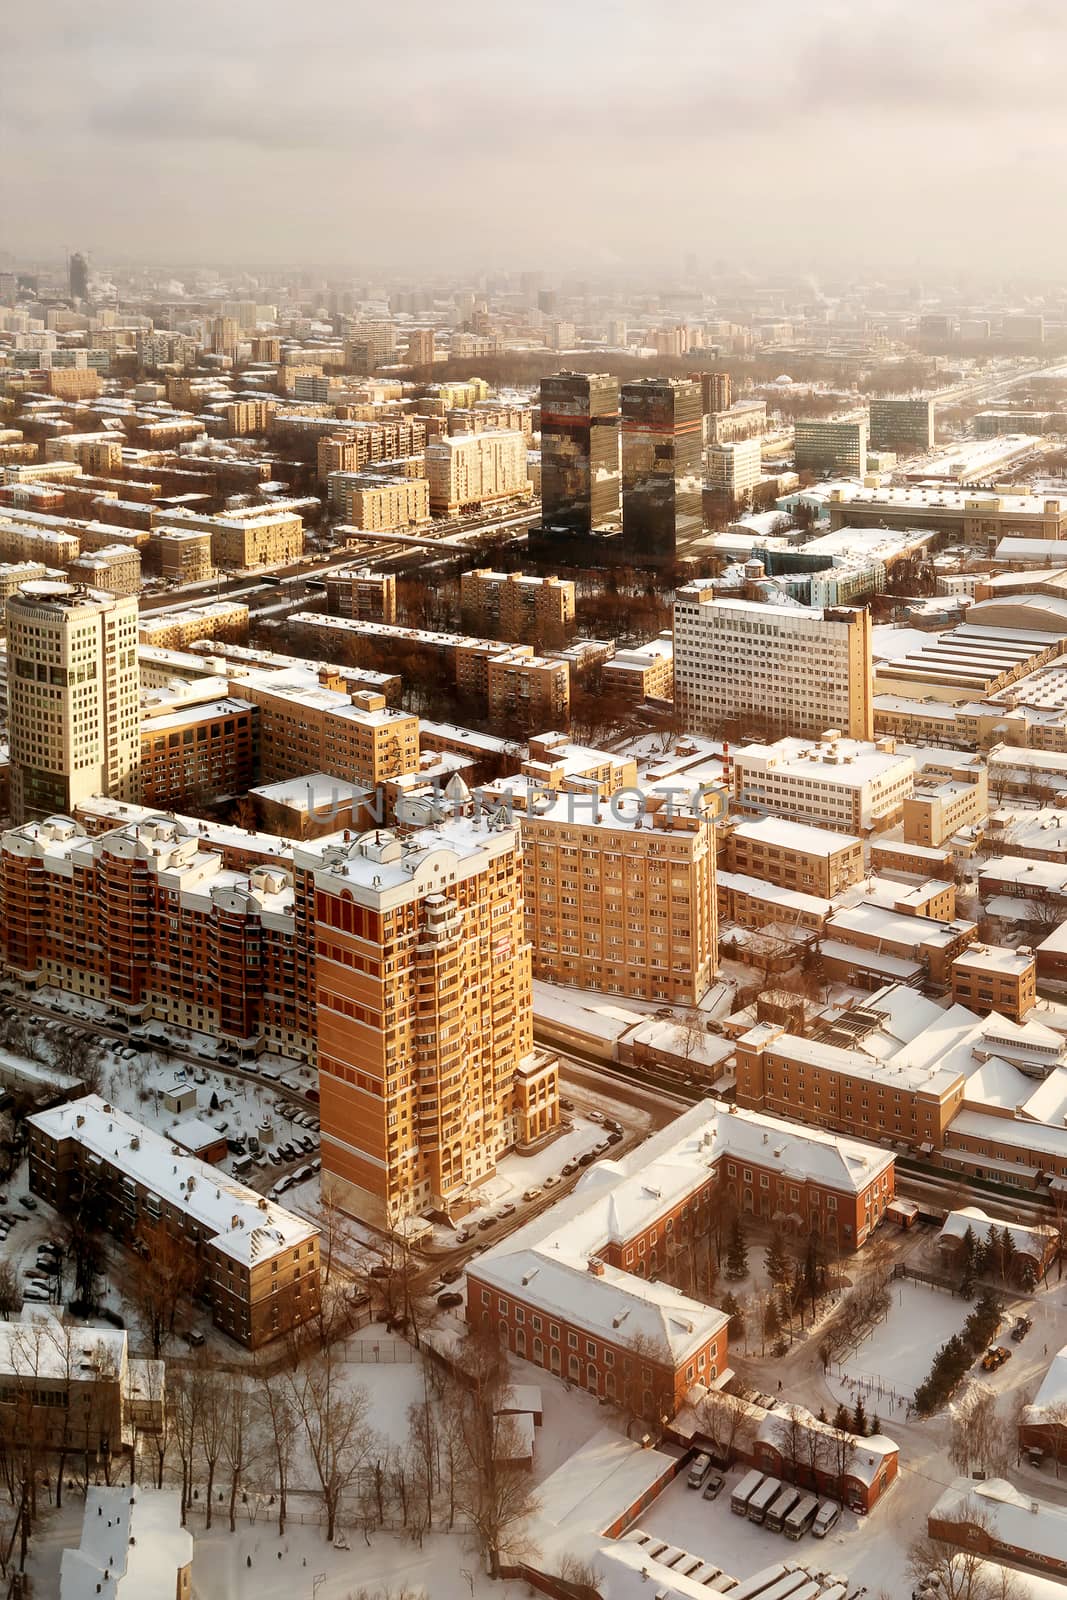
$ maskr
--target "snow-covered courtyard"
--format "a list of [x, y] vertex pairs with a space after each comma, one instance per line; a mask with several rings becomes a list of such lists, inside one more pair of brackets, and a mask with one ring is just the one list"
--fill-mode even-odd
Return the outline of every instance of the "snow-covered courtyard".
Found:
[[947, 1292], [905, 1280], [895, 1280], [891, 1286], [892, 1304], [886, 1319], [854, 1350], [826, 1374], [831, 1391], [851, 1407], [861, 1394], [868, 1414], [877, 1413], [891, 1434], [890, 1422], [903, 1417], [915, 1391], [929, 1373], [936, 1350], [962, 1327], [971, 1308], [968, 1302]]

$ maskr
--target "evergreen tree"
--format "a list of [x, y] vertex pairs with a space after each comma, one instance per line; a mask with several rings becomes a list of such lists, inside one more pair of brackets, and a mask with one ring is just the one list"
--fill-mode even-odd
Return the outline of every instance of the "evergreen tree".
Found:
[[852, 1418], [852, 1431], [859, 1437], [865, 1437], [868, 1432], [868, 1421], [861, 1396], [858, 1396]]
[[727, 1279], [733, 1282], [741, 1281], [747, 1274], [748, 1269], [747, 1252], [747, 1244], [740, 1217], [735, 1214], [731, 1228], [727, 1251], [725, 1275]]
[[851, 1417], [846, 1407], [840, 1402], [836, 1409], [833, 1420], [833, 1424], [834, 1429], [840, 1432], [851, 1432]]
[[817, 1415], [817, 1420], [821, 1423], [826, 1424], [828, 1420], [825, 1407], [821, 1405]]
[[881, 1434], [881, 1424], [879, 1416], [876, 1412], [870, 1424], [869, 1434], [875, 1436]]
[[973, 1272], [975, 1266], [977, 1253], [977, 1241], [972, 1227], [969, 1222], [962, 1240], [963, 1254], [963, 1259]]
[[741, 1306], [736, 1297], [731, 1291], [727, 1291], [722, 1297], [720, 1303], [720, 1309], [730, 1317], [728, 1328], [729, 1338], [736, 1339], [743, 1338], [745, 1330], [745, 1320]]
[[780, 1229], [776, 1228], [773, 1233], [764, 1255], [764, 1263], [767, 1274], [772, 1284], [779, 1285], [788, 1282], [791, 1274], [791, 1261], [784, 1247]]

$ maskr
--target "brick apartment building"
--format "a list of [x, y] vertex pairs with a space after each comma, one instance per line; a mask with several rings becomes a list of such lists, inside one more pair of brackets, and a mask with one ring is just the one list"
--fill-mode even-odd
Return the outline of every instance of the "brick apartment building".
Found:
[[389, 623], [396, 622], [396, 577], [387, 573], [376, 573], [367, 568], [346, 568], [328, 574], [325, 579], [329, 612], [333, 615]]
[[554, 644], [562, 643], [573, 632], [575, 621], [575, 583], [552, 576], [539, 577], [519, 572], [503, 573], [480, 567], [461, 576], [461, 608], [466, 626], [492, 637], [530, 643], [541, 641]]
[[348, 690], [340, 676], [298, 667], [266, 672], [252, 671], [230, 680], [231, 692], [255, 706], [258, 720], [258, 770], [261, 781], [271, 782], [315, 771], [372, 787], [398, 775], [419, 768], [419, 724], [416, 715], [387, 708], [385, 696], [366, 689]]
[[98, 1203], [104, 1204], [108, 1229], [123, 1240], [134, 1241], [161, 1228], [187, 1251], [197, 1266], [198, 1292], [209, 1302], [216, 1325], [252, 1349], [307, 1321], [319, 1306], [319, 1237], [317, 1228], [193, 1157], [182, 1155], [170, 1141], [94, 1095], [30, 1116], [29, 1177], [30, 1189], [62, 1212], [92, 1189]]
[[167, 698], [142, 706], [141, 739], [141, 800], [148, 807], [178, 811], [221, 795], [244, 795], [254, 783], [256, 708], [249, 702], [223, 694], [205, 701], [203, 696]]
[[459, 819], [405, 835], [382, 829], [351, 841], [331, 839], [296, 847], [295, 859], [302, 888], [297, 919], [313, 946], [324, 1186], [346, 1209], [377, 1223], [432, 1208], [461, 1216], [503, 1151], [542, 1140], [558, 1123], [558, 1061], [533, 1048], [530, 958], [522, 927], [521, 863], [516, 829]]
[[728, 1318], [674, 1286], [691, 1280], [696, 1243], [708, 1235], [714, 1208], [726, 1188], [741, 1214], [786, 1217], [801, 1231], [816, 1230], [842, 1250], [858, 1249], [881, 1220], [894, 1193], [894, 1158], [884, 1151], [741, 1111], [710, 1110], [695, 1105], [608, 1171], [592, 1189], [580, 1188], [468, 1265], [467, 1321], [498, 1335], [512, 1352], [611, 1401], [638, 1393], [647, 1412], [654, 1405], [673, 1417], [694, 1383], [713, 1385], [726, 1368]]

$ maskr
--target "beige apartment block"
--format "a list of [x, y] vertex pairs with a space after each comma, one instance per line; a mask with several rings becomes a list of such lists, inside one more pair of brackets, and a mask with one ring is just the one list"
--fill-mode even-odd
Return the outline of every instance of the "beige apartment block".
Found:
[[68, 576], [71, 581], [116, 594], [127, 595], [139, 595], [141, 584], [141, 558], [137, 548], [124, 544], [119, 544], [95, 551], [85, 551], [68, 567]]
[[79, 554], [81, 546], [78, 535], [20, 521], [17, 517], [9, 519], [0, 514], [0, 561], [12, 563], [26, 561], [42, 562], [50, 568], [66, 568]]
[[0, 611], [2, 611], [4, 625], [6, 625], [6, 601], [29, 581], [45, 578], [49, 570], [42, 563], [29, 561], [10, 563], [0, 563]]
[[951, 990], [952, 1000], [983, 1016], [993, 1010], [1020, 1024], [1036, 1002], [1036, 962], [1032, 949], [1025, 947], [1017, 949], [974, 942], [951, 962]]
[[975, 829], [986, 819], [989, 809], [987, 768], [976, 757], [961, 755], [947, 777], [940, 781], [918, 783], [913, 794], [903, 801], [903, 836], [906, 843], [937, 849], [964, 829]]
[[323, 1191], [346, 1210], [379, 1225], [392, 1226], [432, 1209], [459, 1217], [478, 1202], [479, 1186], [495, 1171], [498, 1158], [511, 1149], [535, 1145], [558, 1126], [558, 1061], [533, 1047], [530, 954], [523, 927], [522, 868], [517, 830], [465, 817], [402, 835], [381, 829], [345, 843], [335, 837], [295, 848], [297, 876], [306, 882], [305, 898], [316, 907], [315, 1001], [317, 1018]]
[[370, 464], [421, 454], [426, 444], [426, 421], [416, 418], [398, 417], [387, 420], [356, 421], [340, 432], [319, 440], [317, 448], [317, 468], [320, 481], [326, 482], [332, 472], [360, 472]]
[[567, 662], [534, 655], [528, 647], [517, 647], [501, 655], [487, 657], [486, 664], [488, 707], [490, 718], [498, 723], [509, 719], [520, 729], [568, 722], [570, 710], [570, 669]]
[[297, 560], [304, 552], [303, 522], [300, 515], [263, 506], [255, 506], [227, 512], [218, 516], [201, 516], [189, 513], [173, 513], [168, 525], [173, 529], [189, 529], [210, 533], [212, 560], [215, 566], [233, 571], [278, 565]]
[[745, 815], [773, 815], [861, 836], [886, 830], [900, 820], [905, 800], [914, 789], [915, 760], [898, 752], [892, 737], [873, 742], [842, 738], [832, 729], [818, 743], [786, 738], [769, 745], [749, 745], [731, 753], [735, 806]]
[[230, 681], [231, 692], [258, 707], [260, 778], [266, 783], [315, 772], [374, 787], [388, 779], [419, 769], [419, 724], [416, 715], [387, 709], [384, 695], [364, 690], [348, 693], [321, 686], [313, 670], [294, 668], [275, 672], [251, 672]]
[[594, 792], [561, 788], [550, 803], [517, 780], [504, 780], [490, 791], [502, 801], [513, 800], [523, 838], [526, 936], [533, 952], [535, 976], [551, 982], [638, 998], [696, 1004], [715, 978], [717, 951], [716, 863], [713, 825], [709, 816], [693, 810], [688, 800], [660, 789], [604, 801]]
[[227, 433], [233, 437], [266, 432], [276, 409], [276, 402], [269, 400], [253, 400], [249, 401], [235, 401], [227, 404], [222, 408]]
[[833, 726], [853, 738], [870, 739], [873, 729], [872, 649], [870, 615], [864, 610], [787, 607], [716, 597], [713, 589], [699, 582], [683, 586], [677, 592], [674, 609], [674, 694], [677, 711], [690, 731], [720, 734], [736, 726], [742, 732], [764, 729], [814, 736]]
[[460, 435], [439, 439], [425, 447], [430, 507], [434, 515], [455, 515], [465, 507], [479, 507], [516, 498], [526, 498], [532, 493], [527, 471], [527, 442], [521, 432], [495, 430], [477, 435]]
[[420, 526], [430, 520], [429, 483], [427, 479], [369, 473], [343, 474], [338, 497], [334, 502], [348, 524], [361, 531], [395, 531]]
[[673, 636], [669, 633], [632, 649], [617, 650], [612, 659], [604, 664], [602, 682], [605, 693], [618, 693], [638, 702], [651, 699], [672, 700], [674, 691]]
[[158, 565], [161, 576], [166, 580], [178, 584], [187, 584], [209, 580], [215, 571], [212, 559], [210, 533], [189, 529], [161, 528], [153, 534], [150, 548]]
[[540, 577], [519, 572], [507, 573], [476, 569], [461, 575], [461, 610], [471, 626], [490, 636], [519, 641], [546, 639], [554, 643], [560, 643], [573, 632], [575, 620], [575, 583], [552, 576]]
[[331, 614], [357, 619], [392, 623], [396, 622], [396, 579], [393, 574], [376, 573], [367, 568], [341, 568], [326, 575], [327, 604]]
[[166, 649], [186, 649], [194, 642], [205, 639], [240, 644], [248, 638], [249, 608], [241, 602], [221, 600], [179, 610], [143, 614], [139, 623], [138, 642], [143, 645]]
[[863, 843], [859, 837], [775, 817], [766, 817], [750, 822], [740, 822], [727, 833], [724, 841], [722, 865], [725, 871], [761, 879], [784, 888], [830, 899], [861, 880], [864, 875]]
[[136, 801], [140, 792], [140, 727], [136, 597], [107, 595], [73, 584], [37, 580], [26, 584], [7, 600], [8, 711], [11, 773], [11, 811], [17, 822], [58, 813], [71, 815], [79, 801], [97, 793]]

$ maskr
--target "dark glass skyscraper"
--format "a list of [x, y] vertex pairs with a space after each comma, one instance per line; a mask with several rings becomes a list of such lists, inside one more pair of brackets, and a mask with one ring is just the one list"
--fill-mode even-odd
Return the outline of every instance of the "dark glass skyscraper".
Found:
[[624, 384], [621, 391], [622, 492], [623, 542], [635, 559], [670, 560], [678, 545], [700, 534], [702, 527], [702, 400], [700, 384], [688, 379], [649, 378]]
[[542, 521], [544, 528], [583, 534], [618, 521], [620, 502], [619, 433], [619, 380], [609, 375], [562, 372], [541, 380], [541, 453]]
[[89, 268], [87, 259], [84, 254], [77, 252], [70, 256], [68, 264], [68, 277], [70, 298], [76, 300], [87, 300], [89, 293]]

